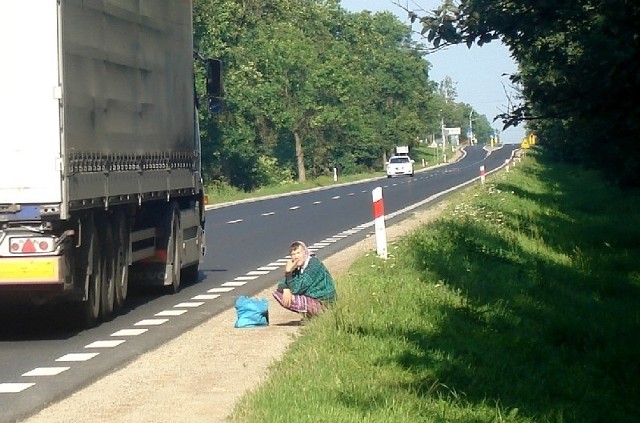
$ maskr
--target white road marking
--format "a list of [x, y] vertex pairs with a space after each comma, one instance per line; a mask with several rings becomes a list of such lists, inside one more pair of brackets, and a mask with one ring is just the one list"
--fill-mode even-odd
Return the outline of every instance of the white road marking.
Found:
[[232, 224], [239, 223], [243, 221], [243, 219], [238, 219], [236, 220], [228, 221], [227, 224]]
[[174, 305], [174, 308], [196, 308], [201, 306], [206, 303], [202, 302], [184, 302], [182, 303], [181, 303]]
[[99, 355], [99, 353], [71, 353], [63, 356], [55, 360], [57, 362], [76, 362], [87, 361]]
[[242, 281], [233, 281], [229, 282], [226, 282], [221, 285], [224, 286], [229, 286], [238, 287], [242, 286], [246, 284], [246, 282]]
[[322, 203], [322, 201], [316, 201], [312, 203], [315, 205], [317, 205]]
[[192, 298], [192, 300], [212, 300], [217, 298], [221, 296], [218, 294], [200, 294], [202, 295], [198, 295]]
[[156, 326], [161, 325], [167, 322], [169, 320], [167, 319], [144, 319], [134, 324], [134, 326]]
[[263, 266], [258, 268], [257, 270], [260, 271], [271, 271], [276, 270], [281, 266], [277, 265], [279, 266], [271, 265], [267, 265], [269, 266]]
[[230, 287], [219, 287], [217, 288], [213, 288], [208, 290], [207, 292], [210, 293], [226, 293], [234, 290], [236, 288]]
[[266, 213], [263, 213], [262, 216], [268, 216], [275, 215], [275, 212], [270, 212]]
[[341, 198], [341, 196], [335, 196], [331, 198], [334, 200], [336, 200]]
[[41, 368], [36, 368], [21, 375], [24, 377], [35, 376], [54, 376], [59, 374], [70, 369], [70, 367], [39, 367]]
[[148, 329], [122, 329], [110, 335], [115, 337], [120, 336], [137, 336], [142, 334], [148, 331]]
[[92, 343], [85, 346], [84, 348], [112, 348], [117, 346], [125, 342], [125, 340], [104, 340], [102, 341], [96, 341]]
[[179, 316], [186, 313], [188, 311], [186, 310], [165, 310], [153, 315], [156, 317], [164, 317]]
[[300, 208], [300, 206], [293, 206], [288, 209], [292, 210], [296, 210]]
[[254, 270], [256, 271], [251, 271], [246, 274], [249, 275], [258, 275], [256, 276], [264, 275], [269, 273], [269, 271], [261, 270]]
[[249, 281], [254, 280], [258, 278], [258, 276], [240, 276], [233, 279], [236, 281]]
[[35, 385], [35, 383], [0, 383], [0, 393], [18, 393], [23, 391]]

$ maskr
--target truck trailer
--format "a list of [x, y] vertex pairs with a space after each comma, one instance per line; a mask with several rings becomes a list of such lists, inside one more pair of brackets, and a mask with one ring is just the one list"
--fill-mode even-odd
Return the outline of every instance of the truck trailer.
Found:
[[[177, 292], [183, 282], [196, 280], [205, 250], [205, 197], [201, 172], [200, 142], [195, 87], [191, 0], [70, 0], [46, 1], [4, 0], [0, 16], [3, 62], [0, 73], [4, 82], [0, 120], [0, 301], [65, 302], [77, 307], [77, 319], [85, 328], [111, 318], [126, 300], [131, 283], [158, 285], [169, 292]], [[221, 77], [219, 64], [207, 73], [215, 79]], [[217, 80], [205, 85], [222, 87]]]

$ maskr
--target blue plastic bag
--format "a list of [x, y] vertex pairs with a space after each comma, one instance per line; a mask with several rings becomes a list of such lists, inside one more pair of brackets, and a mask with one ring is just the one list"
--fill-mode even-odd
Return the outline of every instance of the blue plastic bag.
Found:
[[235, 306], [237, 317], [235, 328], [240, 328], [266, 326], [269, 324], [268, 307], [268, 303], [266, 298], [261, 299], [246, 297], [248, 296], [240, 296], [236, 301]]

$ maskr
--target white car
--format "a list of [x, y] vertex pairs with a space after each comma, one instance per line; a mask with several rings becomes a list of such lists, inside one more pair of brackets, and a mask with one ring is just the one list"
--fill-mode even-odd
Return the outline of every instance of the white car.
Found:
[[405, 175], [414, 176], [414, 160], [410, 159], [410, 157], [405, 155], [406, 156], [392, 156], [387, 163], [387, 167], [386, 172], [388, 178], [395, 176], [401, 176]]

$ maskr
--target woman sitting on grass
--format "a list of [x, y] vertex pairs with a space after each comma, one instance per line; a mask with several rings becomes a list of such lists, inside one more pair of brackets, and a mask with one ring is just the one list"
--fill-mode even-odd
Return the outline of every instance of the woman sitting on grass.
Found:
[[289, 248], [290, 258], [285, 266], [285, 276], [278, 284], [273, 296], [284, 308], [308, 316], [315, 316], [326, 310], [327, 305], [336, 300], [336, 292], [333, 280], [325, 265], [316, 257], [312, 255], [304, 243], [300, 241], [294, 241]]

